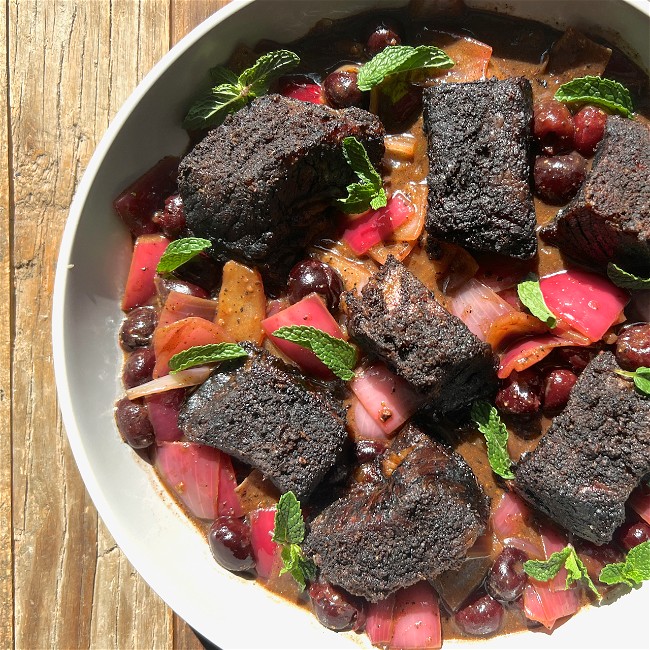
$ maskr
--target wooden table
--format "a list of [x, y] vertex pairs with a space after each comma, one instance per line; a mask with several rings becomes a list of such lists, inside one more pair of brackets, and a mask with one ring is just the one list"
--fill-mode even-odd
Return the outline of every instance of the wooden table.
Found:
[[50, 328], [53, 281], [59, 245], [71, 198], [91, 155], [115, 113], [148, 70], [179, 38], [229, 0], [3, 0], [0, 4], [2, 106], [0, 112], [0, 292], [0, 337], [3, 342], [0, 364], [0, 420], [3, 424], [0, 440], [0, 648], [202, 648], [193, 631], [166, 606], [142, 580], [116, 546], [89, 499], [69, 449], [58, 410], [53, 372]]

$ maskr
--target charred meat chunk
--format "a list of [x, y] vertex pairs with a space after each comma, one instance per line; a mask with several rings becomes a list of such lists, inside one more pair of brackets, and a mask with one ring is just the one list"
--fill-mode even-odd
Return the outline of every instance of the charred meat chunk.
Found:
[[519, 77], [510, 79], [436, 85], [424, 91], [424, 128], [428, 141], [429, 172], [427, 180], [429, 191], [426, 230], [431, 236], [458, 244], [473, 250], [497, 253], [516, 258], [529, 259], [535, 255], [537, 248], [535, 229], [536, 221], [530, 183], [530, 160], [532, 108], [532, 92], [529, 80]]
[[366, 283], [359, 298], [352, 292], [345, 293], [345, 298], [349, 314], [348, 327], [350, 333], [362, 347], [385, 361], [392, 370], [412, 384], [427, 400], [433, 409], [442, 412], [451, 411], [479, 398], [490, 396], [496, 389], [495, 361], [490, 346], [480, 341], [460, 319], [446, 311], [436, 300], [433, 294], [404, 266], [391, 255], [383, 267]]
[[572, 390], [568, 405], [555, 419], [536, 449], [522, 459], [516, 470], [516, 489], [525, 499], [572, 533], [597, 544], [607, 543], [625, 518], [625, 503], [632, 491], [650, 470], [650, 400], [636, 392], [633, 383], [616, 374], [618, 368], [613, 353], [606, 352], [594, 358], [583, 372]]
[[345, 137], [354, 136], [364, 145], [373, 164], [379, 166], [384, 150], [384, 129], [376, 117], [361, 109], [334, 110], [326, 106], [286, 98], [279, 95], [269, 95], [257, 99], [226, 119], [222, 125], [209, 133], [182, 161], [179, 170], [179, 191], [182, 198], [189, 230], [196, 236], [207, 238], [214, 244], [209, 253], [221, 262], [232, 258], [258, 267], [265, 276], [277, 281], [285, 276], [299, 254], [329, 223], [322, 215], [333, 199], [345, 196], [346, 186], [357, 179], [344, 157], [341, 144]]
[[448, 569], [459, 567], [463, 562], [467, 551], [484, 531], [489, 513], [489, 503], [470, 468], [458, 454], [431, 439], [413, 425], [409, 425], [394, 441], [381, 460], [385, 477], [380, 483], [360, 484], [320, 513], [311, 524], [305, 544], [306, 553], [313, 556], [323, 579], [371, 602], [381, 600], [396, 590], [424, 579], [431, 579]]
[[591, 170], [576, 197], [558, 213], [553, 221], [541, 229], [540, 234], [545, 241], [556, 246], [569, 256], [592, 265], [603, 266], [612, 261], [627, 270], [645, 275], [650, 265], [650, 127], [638, 121], [611, 115], [607, 120], [604, 136], [597, 150]]
[[241, 344], [250, 353], [246, 361], [224, 364], [186, 401], [178, 422], [189, 440], [215, 447], [258, 469], [282, 492], [293, 491], [299, 499], [306, 499], [338, 459], [346, 436], [343, 406], [329, 392], [292, 370], [278, 358], [250, 344]]

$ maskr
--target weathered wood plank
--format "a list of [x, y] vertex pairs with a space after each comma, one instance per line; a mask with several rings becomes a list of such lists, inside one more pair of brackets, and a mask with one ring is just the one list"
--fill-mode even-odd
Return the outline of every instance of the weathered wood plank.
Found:
[[3, 432], [0, 436], [0, 648], [13, 648], [13, 543], [11, 487], [12, 475], [11, 394], [11, 313], [13, 301], [11, 290], [11, 216], [12, 184], [10, 166], [11, 155], [8, 119], [8, 70], [5, 63], [7, 53], [6, 6], [4, 2], [0, 6], [0, 55], [2, 59], [0, 66], [0, 87], [2, 94], [0, 101], [0, 294], [0, 384], [0, 420]]
[[72, 193], [89, 158], [109, 120], [146, 71], [162, 56], [169, 44], [169, 0], [96, 0], [92, 2], [71, 2], [67, 0], [9, 0], [9, 58], [15, 204], [13, 231], [15, 290], [15, 333], [13, 365], [13, 506], [15, 586], [15, 646], [20, 648], [171, 647], [172, 638], [171, 616], [168, 609], [129, 566], [100, 522], [81, 482], [63, 434], [57, 410], [51, 361], [50, 330], [51, 295], [58, 247]]

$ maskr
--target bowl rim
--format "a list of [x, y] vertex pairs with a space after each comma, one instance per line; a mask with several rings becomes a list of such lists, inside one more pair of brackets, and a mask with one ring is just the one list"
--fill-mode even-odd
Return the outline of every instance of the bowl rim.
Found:
[[[68, 441], [81, 477], [97, 511], [109, 531], [117, 540], [120, 527], [119, 516], [112, 502], [106, 498], [102, 489], [93, 472], [90, 459], [82, 443], [82, 436], [76, 421], [66, 362], [64, 325], [66, 309], [66, 295], [68, 284], [68, 270], [77, 231], [84, 207], [102, 164], [114, 141], [135, 108], [173, 61], [222, 22], [248, 5], [266, 0], [233, 0], [214, 13], [178, 41], [149, 71], [138, 84], [111, 120], [95, 149], [76, 189], [70, 207], [62, 236], [57, 260], [54, 284], [51, 327], [54, 371], [57, 393], [57, 399]], [[650, 17], [650, 2], [646, 0], [617, 0], [634, 8], [640, 13]], [[147, 583], [169, 606], [170, 598], [160, 596], [160, 591], [147, 579]], [[129, 561], [131, 557], [130, 549], [125, 550], [120, 542], [120, 547]], [[503, 11], [509, 7], [507, 0], [495, 10]], [[200, 633], [203, 629], [195, 620], [192, 624]], [[395, 0], [394, 5], [398, 6], [401, 0]], [[650, 585], [645, 586], [650, 596]], [[189, 622], [191, 617], [184, 617]]]

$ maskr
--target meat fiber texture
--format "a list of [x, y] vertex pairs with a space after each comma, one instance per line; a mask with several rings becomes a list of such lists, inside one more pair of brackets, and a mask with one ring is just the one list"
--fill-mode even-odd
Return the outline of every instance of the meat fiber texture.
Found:
[[358, 179], [342, 154], [342, 140], [353, 135], [364, 145], [373, 164], [379, 167], [384, 151], [384, 129], [377, 117], [359, 108], [340, 110], [270, 94], [257, 99], [226, 119], [222, 125], [209, 133], [182, 161], [179, 170], [179, 190], [184, 205], [188, 228], [196, 236], [207, 238], [214, 244], [209, 253], [219, 261], [233, 259], [258, 267], [265, 277], [277, 283], [282, 279], [303, 249], [332, 222], [322, 214], [334, 199], [346, 196], [346, 186]]
[[314, 519], [305, 542], [305, 552], [314, 558], [323, 579], [371, 602], [377, 602], [397, 590], [425, 579], [431, 579], [448, 569], [460, 567], [468, 550], [485, 529], [489, 513], [489, 500], [483, 492], [470, 468], [458, 454], [431, 439], [413, 425], [409, 425], [396, 439], [380, 461], [386, 474], [397, 464], [396, 468], [381, 482], [370, 485], [358, 485], [346, 496], [333, 503]]
[[522, 77], [454, 84], [439, 84], [424, 91], [424, 128], [428, 141], [429, 173], [427, 179], [429, 191], [426, 230], [431, 236], [458, 244], [475, 251], [485, 251], [522, 259], [532, 258], [537, 250], [535, 229], [536, 220], [530, 184], [532, 93], [530, 82]]
[[614, 262], [625, 269], [646, 276], [650, 267], [650, 126], [635, 120], [610, 115], [607, 121], [605, 132], [594, 159], [592, 168], [578, 194], [567, 206], [560, 211], [552, 222], [541, 229], [540, 234], [545, 241], [556, 246], [569, 256], [592, 265], [604, 266], [609, 262]]
[[539, 510], [576, 535], [597, 544], [609, 543], [616, 528], [624, 522], [626, 501], [633, 490], [650, 470], [650, 400], [637, 392], [632, 382], [616, 374], [617, 366], [614, 355], [606, 352], [593, 359], [583, 372], [572, 390], [569, 401], [563, 412], [557, 416], [535, 450], [523, 458], [516, 470], [516, 490]]
[[405, 379], [423, 395], [433, 409], [439, 412], [449, 412], [480, 398], [491, 397], [496, 390], [496, 363], [490, 346], [477, 338], [460, 319], [446, 311], [436, 300], [434, 295], [405, 267], [392, 256], [363, 288], [359, 298], [352, 291], [345, 294], [348, 313], [348, 331], [364, 349], [381, 358], [397, 374]]
[[344, 423], [343, 405], [327, 391], [291, 369], [278, 358], [250, 344], [242, 344], [249, 354], [248, 359], [222, 365], [186, 402], [179, 417], [180, 426], [189, 440], [215, 447], [258, 469], [282, 492], [293, 491], [299, 499], [306, 499], [337, 460], [347, 435]]

